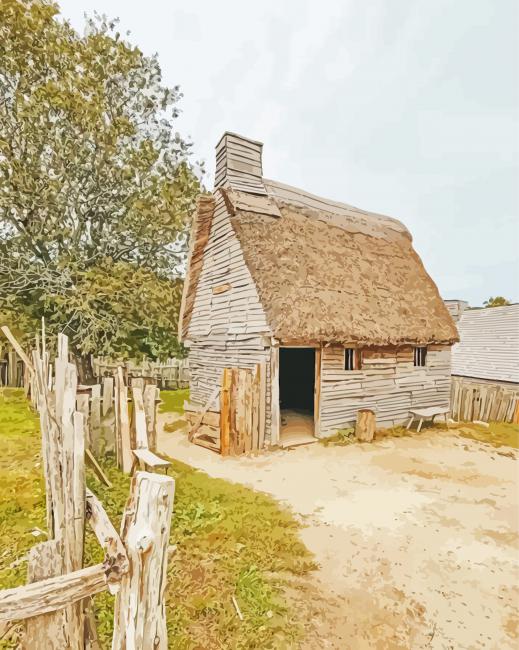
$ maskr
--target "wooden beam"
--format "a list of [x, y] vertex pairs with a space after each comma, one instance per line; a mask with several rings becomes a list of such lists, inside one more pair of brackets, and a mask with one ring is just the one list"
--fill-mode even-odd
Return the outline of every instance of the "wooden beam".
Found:
[[0, 591], [0, 621], [21, 620], [55, 611], [64, 608], [70, 604], [104, 591], [107, 587], [107, 582], [104, 563], [18, 587]]
[[322, 347], [315, 350], [315, 364], [314, 387], [314, 436], [318, 436], [320, 429], [320, 405], [321, 387]]
[[213, 390], [210, 396], [208, 401], [200, 413], [198, 419], [193, 426], [188, 436], [189, 441], [192, 441], [194, 436], [196, 432], [200, 427], [203, 419], [206, 413], [210, 408], [216, 400], [219, 394], [220, 390], [220, 386], [218, 384]]
[[262, 361], [259, 365], [260, 378], [259, 395], [259, 401], [258, 446], [259, 451], [264, 448], [264, 444], [266, 421], [266, 410], [267, 406], [266, 397], [267, 375], [267, 366], [265, 361]]
[[252, 393], [251, 398], [252, 402], [251, 407], [252, 411], [251, 418], [251, 448], [255, 453], [259, 448], [259, 414], [260, 392], [260, 386], [261, 382], [260, 378], [261, 368], [260, 364], [257, 364], [254, 371], [251, 386], [251, 391]]
[[108, 487], [112, 489], [112, 483], [108, 478], [100, 465], [92, 453], [89, 449], [85, 449], [85, 458], [90, 464], [96, 475], [98, 479]]
[[222, 384], [220, 394], [220, 451], [223, 456], [229, 455], [230, 447], [230, 401], [231, 399], [230, 394], [232, 379], [232, 370], [224, 367], [222, 377]]
[[270, 349], [271, 351], [271, 357], [270, 361], [271, 365], [271, 445], [278, 445], [280, 440], [280, 428], [281, 424], [280, 420], [279, 381], [279, 345], [272, 345]]

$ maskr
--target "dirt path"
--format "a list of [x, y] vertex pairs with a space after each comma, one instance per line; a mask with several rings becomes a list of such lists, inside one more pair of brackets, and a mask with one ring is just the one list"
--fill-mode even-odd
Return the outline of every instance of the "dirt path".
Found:
[[188, 443], [183, 432], [159, 435], [159, 448], [171, 456], [201, 469], [214, 476], [236, 481], [267, 492], [290, 505], [306, 522], [301, 537], [316, 556], [321, 568], [307, 589], [314, 592], [310, 649], [319, 635], [321, 648], [362, 649], [518, 649], [519, 586], [518, 483], [517, 460], [472, 440], [464, 440], [450, 433], [434, 433], [345, 447], [325, 447], [319, 444], [266, 454], [256, 458], [224, 458]]

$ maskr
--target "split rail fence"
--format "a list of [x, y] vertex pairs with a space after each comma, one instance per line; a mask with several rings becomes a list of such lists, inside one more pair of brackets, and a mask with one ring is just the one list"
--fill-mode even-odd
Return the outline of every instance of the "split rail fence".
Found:
[[[39, 412], [42, 437], [42, 454], [45, 484], [48, 541], [35, 545], [28, 554], [28, 585], [0, 591], [0, 622], [6, 624], [25, 623], [20, 646], [26, 650], [63, 649], [81, 650], [98, 647], [92, 597], [106, 589], [116, 595], [112, 650], [146, 650], [150, 648], [166, 650], [168, 644], [165, 611], [165, 595], [168, 545], [176, 482], [171, 477], [144, 471], [135, 471], [132, 478], [129, 498], [123, 515], [120, 533], [116, 531], [98, 498], [85, 487], [85, 459], [91, 463], [99, 480], [110, 483], [94, 456], [93, 449], [103, 454], [112, 444], [119, 464], [127, 474], [138, 467], [167, 467], [169, 463], [157, 456], [148, 446], [148, 436], [153, 446], [155, 421], [156, 387], [133, 381], [131, 417], [128, 408], [128, 386], [124, 383], [122, 367], [111, 377], [104, 378], [102, 386], [78, 387], [76, 367], [69, 359], [67, 336], [59, 335], [57, 356], [52, 364], [46, 347], [44, 327], [30, 356], [23, 350], [6, 326], [1, 328], [23, 362], [32, 403]], [[83, 567], [84, 533], [86, 524], [91, 527], [105, 553], [104, 562], [95, 566]]]

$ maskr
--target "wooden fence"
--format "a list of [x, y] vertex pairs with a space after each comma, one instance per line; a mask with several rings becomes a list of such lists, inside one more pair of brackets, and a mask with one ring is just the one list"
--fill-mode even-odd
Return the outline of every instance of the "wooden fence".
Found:
[[[155, 383], [159, 388], [166, 389], [188, 388], [189, 384], [189, 363], [188, 359], [171, 358], [163, 362], [148, 359], [140, 360], [133, 359], [126, 361], [114, 360], [103, 357], [93, 357], [92, 362], [94, 374], [100, 384], [104, 376], [115, 376], [118, 368], [122, 366], [125, 379], [131, 381], [132, 377], [143, 378], [146, 383]], [[24, 365], [22, 360], [14, 349], [7, 349], [0, 345], [0, 386], [15, 387], [22, 387], [24, 383]]]
[[[98, 647], [91, 598], [104, 589], [116, 594], [112, 650], [167, 649], [165, 598], [168, 546], [175, 485], [173, 478], [144, 471], [136, 471], [132, 479], [129, 499], [123, 516], [120, 534], [116, 532], [101, 503], [85, 485], [85, 459], [92, 463], [99, 479], [110, 485], [91, 451], [100, 448], [104, 430], [106, 447], [112, 443], [123, 470], [129, 472], [137, 467], [169, 466], [168, 462], [156, 456], [148, 447], [148, 433], [154, 426], [156, 387], [148, 387], [148, 409], [142, 384], [133, 384], [131, 417], [128, 408], [128, 387], [124, 382], [122, 368], [100, 386], [78, 389], [76, 367], [69, 359], [67, 336], [59, 335], [57, 356], [53, 364], [46, 349], [44, 330], [29, 358], [6, 326], [1, 328], [23, 362], [32, 402], [39, 412], [42, 437], [42, 454], [45, 485], [48, 540], [33, 547], [28, 556], [28, 585], [0, 591], [0, 623], [24, 622], [21, 648], [36, 650], [65, 648], [76, 650]], [[89, 524], [105, 552], [104, 563], [83, 568], [84, 528]]]
[[[223, 370], [221, 385], [214, 390], [204, 408], [198, 411], [188, 404], [185, 405], [186, 417], [191, 426], [189, 437], [194, 443], [211, 449], [225, 455], [239, 455], [263, 449], [265, 436], [266, 376], [266, 368], [264, 363], [256, 366], [254, 370], [238, 368], [227, 368]], [[219, 412], [210, 410], [219, 399], [220, 408]]]
[[14, 350], [4, 351], [0, 345], [0, 386], [17, 387], [23, 386], [24, 374], [24, 366], [22, 361]]
[[183, 359], [171, 358], [164, 362], [155, 361], [147, 359], [139, 360], [132, 359], [124, 362], [116, 361], [103, 357], [98, 357], [93, 359], [93, 366], [94, 374], [99, 380], [106, 375], [112, 375], [116, 372], [117, 368], [123, 366], [125, 377], [140, 377], [157, 384], [161, 389], [172, 389], [187, 388], [189, 384], [189, 363], [188, 359]]
[[479, 382], [475, 379], [453, 376], [451, 391], [451, 412], [453, 419], [460, 421], [482, 421], [486, 422], [493, 421], [519, 423], [519, 387], [515, 388], [498, 384]]

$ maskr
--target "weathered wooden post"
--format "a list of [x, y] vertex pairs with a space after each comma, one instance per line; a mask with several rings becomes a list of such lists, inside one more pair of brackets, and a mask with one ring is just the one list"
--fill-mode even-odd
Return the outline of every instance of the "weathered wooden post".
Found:
[[130, 424], [128, 406], [128, 390], [124, 380], [124, 373], [122, 367], [118, 367], [116, 378], [116, 402], [115, 406], [117, 415], [116, 417], [117, 431], [117, 447], [119, 451], [118, 459], [119, 465], [125, 474], [130, 474], [133, 463], [130, 435]]
[[102, 398], [101, 437], [102, 439], [100, 452], [105, 452], [108, 450], [116, 452], [117, 448], [117, 438], [116, 431], [118, 424], [116, 420], [116, 409], [114, 403], [114, 377], [103, 377]]
[[92, 441], [90, 427], [90, 396], [88, 392], [83, 393], [78, 393], [76, 396], [76, 410], [83, 415], [83, 423], [85, 435], [85, 445], [87, 449], [92, 449]]
[[90, 437], [92, 449], [95, 454], [99, 454], [102, 450], [101, 449], [101, 384], [96, 384], [91, 387], [90, 419], [89, 423], [90, 433]]
[[132, 387], [133, 411], [133, 421], [135, 440], [134, 448], [148, 448], [147, 426], [143, 398], [143, 392], [141, 387], [138, 385]]
[[[29, 618], [25, 622], [25, 632], [22, 643], [22, 650], [58, 650], [69, 647], [68, 630], [66, 619], [66, 613], [64, 609]], [[28, 571], [27, 582], [32, 583], [49, 578], [61, 575], [63, 571], [62, 544], [56, 540], [51, 540], [32, 546], [28, 554]]]
[[156, 412], [157, 406], [156, 402], [157, 392], [157, 388], [155, 384], [148, 384], [144, 389], [143, 398], [146, 417], [146, 423], [148, 438], [148, 446], [152, 451], [156, 451], [156, 442], [157, 438], [156, 425]]
[[224, 368], [222, 378], [222, 382], [220, 394], [220, 452], [222, 456], [227, 456], [230, 452], [231, 411], [231, 396], [232, 374], [232, 369], [228, 368]]
[[124, 514], [121, 527], [121, 537], [125, 546], [129, 561], [129, 572], [122, 577], [120, 590], [116, 598], [114, 613], [114, 630], [111, 650], [167, 650], [168, 645], [166, 624], [165, 601], [165, 592], [167, 572], [167, 554], [174, 497], [175, 483], [171, 477], [138, 471], [132, 479], [131, 492]]
[[371, 442], [374, 436], [376, 427], [376, 417], [374, 411], [367, 409], [362, 409], [358, 411], [355, 429], [355, 433], [357, 440], [364, 442]]

